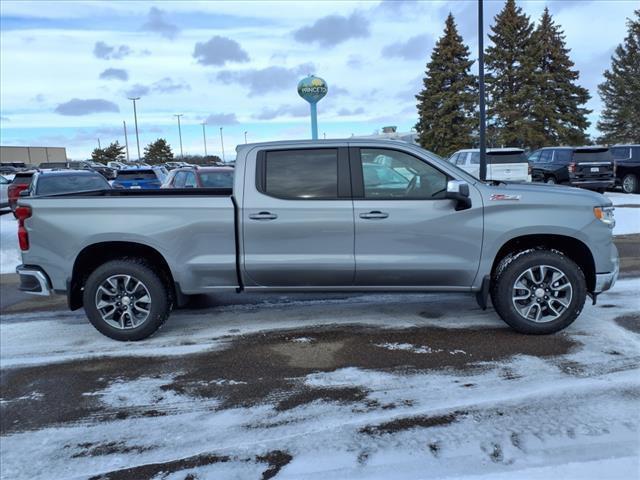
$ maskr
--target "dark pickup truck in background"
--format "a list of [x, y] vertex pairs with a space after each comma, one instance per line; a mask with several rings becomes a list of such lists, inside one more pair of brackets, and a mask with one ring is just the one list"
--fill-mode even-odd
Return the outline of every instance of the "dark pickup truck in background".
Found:
[[615, 186], [621, 186], [624, 193], [640, 193], [640, 145], [615, 145], [610, 148], [615, 166]]
[[613, 158], [609, 147], [547, 147], [535, 151], [530, 154], [528, 159], [532, 169], [532, 181], [543, 182], [551, 184], [565, 184], [603, 192], [614, 185], [615, 181]]

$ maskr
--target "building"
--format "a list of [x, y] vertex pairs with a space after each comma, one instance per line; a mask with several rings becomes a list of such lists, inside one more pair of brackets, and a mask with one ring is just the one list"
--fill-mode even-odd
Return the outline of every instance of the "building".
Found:
[[43, 163], [62, 162], [67, 162], [66, 148], [62, 147], [35, 147], [13, 146], [0, 146], [0, 164], [24, 164], [28, 166], [37, 166]]

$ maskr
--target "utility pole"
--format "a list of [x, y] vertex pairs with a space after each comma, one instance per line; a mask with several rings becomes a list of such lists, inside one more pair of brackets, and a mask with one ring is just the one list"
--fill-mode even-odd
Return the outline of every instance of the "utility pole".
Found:
[[101, 149], [101, 145], [100, 140], [101, 139], [97, 138], [98, 142], [98, 148]]
[[183, 153], [183, 149], [181, 132], [181, 128], [180, 117], [184, 115], [182, 114], [174, 114], [174, 115], [177, 119], [178, 123], [179, 135], [180, 148], [181, 158], [184, 158]]
[[245, 130], [244, 135], [245, 144], [247, 144], [247, 134], [248, 132], [246, 131]]
[[138, 161], [142, 160], [141, 159], [140, 149], [139, 136], [137, 117], [136, 102], [136, 101], [140, 99], [140, 97], [128, 97], [128, 99], [133, 101], [134, 115], [135, 127], [136, 137], [137, 147], [138, 157]]
[[128, 139], [126, 125], [126, 121], [123, 121], [123, 126], [125, 139], [126, 155], [127, 162], [131, 161], [130, 160], [129, 152]]
[[225, 158], [224, 148], [223, 135], [223, 127], [220, 127], [220, 136], [221, 140], [222, 156], [223, 163], [226, 163]]
[[204, 156], [207, 157], [207, 150], [206, 133], [205, 128], [206, 122], [201, 122], [203, 134], [204, 148]]
[[484, 61], [484, 50], [483, 43], [484, 39], [483, 28], [483, 0], [478, 0], [478, 48], [479, 84], [479, 118], [480, 122], [479, 129], [480, 164], [479, 175], [482, 181], [486, 180], [486, 134], [485, 130], [486, 126], [485, 105]]

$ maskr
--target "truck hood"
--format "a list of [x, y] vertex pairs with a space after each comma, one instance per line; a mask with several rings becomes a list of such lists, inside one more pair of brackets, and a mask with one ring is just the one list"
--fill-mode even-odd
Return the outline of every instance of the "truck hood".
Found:
[[546, 203], [556, 203], [559, 207], [567, 203], [582, 204], [590, 206], [611, 206], [612, 202], [609, 198], [599, 193], [583, 189], [561, 185], [551, 185], [540, 183], [531, 183], [507, 182], [496, 185], [482, 185], [486, 197], [485, 200], [490, 200], [491, 195], [520, 195], [522, 200], [530, 203], [536, 200]]

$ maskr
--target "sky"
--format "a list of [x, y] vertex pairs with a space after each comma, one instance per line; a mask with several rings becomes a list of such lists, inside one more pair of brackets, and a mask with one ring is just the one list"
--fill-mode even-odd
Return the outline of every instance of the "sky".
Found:
[[[326, 79], [330, 93], [317, 105], [320, 137], [335, 138], [370, 134], [389, 124], [407, 132], [417, 121], [415, 94], [420, 90], [425, 67], [435, 42], [441, 36], [447, 14], [452, 12], [465, 42], [477, 58], [477, 1], [292, 1], [212, 2], [76, 1], [60, 2], [0, 1], [0, 142], [5, 145], [64, 146], [70, 159], [88, 158], [93, 148], [116, 140], [125, 144], [123, 120], [127, 125], [130, 159], [137, 158], [133, 108], [130, 96], [141, 97], [137, 104], [140, 149], [160, 136], [166, 138], [178, 155], [180, 148], [176, 114], [181, 114], [182, 140], [184, 154], [204, 154], [203, 126], [206, 121], [207, 153], [222, 156], [221, 127], [226, 160], [233, 159], [238, 143], [248, 142], [310, 138], [309, 106], [296, 92], [297, 81], [311, 73]], [[579, 84], [589, 89], [592, 97], [586, 107], [592, 108], [590, 134], [597, 135], [595, 127], [602, 105], [596, 90], [615, 48], [626, 36], [625, 22], [637, 6], [635, 1], [542, 0], [517, 2], [535, 22], [546, 6], [564, 31], [572, 59], [580, 73]], [[485, 0], [485, 32], [505, 2]]]

